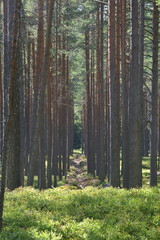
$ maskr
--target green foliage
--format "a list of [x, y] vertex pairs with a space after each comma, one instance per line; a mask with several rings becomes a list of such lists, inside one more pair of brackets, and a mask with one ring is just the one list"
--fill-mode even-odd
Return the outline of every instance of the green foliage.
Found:
[[123, 239], [152, 239], [156, 240], [160, 239], [160, 190], [157, 188], [148, 189], [148, 188], [139, 190], [135, 189], [129, 191], [125, 190], [109, 188], [103, 189], [88, 187], [82, 190], [70, 190], [70, 187], [62, 187], [55, 189], [51, 189], [39, 192], [39, 191], [32, 188], [19, 188], [12, 192], [7, 192], [5, 196], [4, 221], [3, 231], [0, 235], [0, 239], [8, 240], [11, 239], [21, 240], [44, 239], [52, 239], [56, 240], [60, 239], [77, 240], [90, 240]]
[[80, 166], [81, 168], [84, 167], [84, 161], [80, 161]]
[[81, 146], [81, 123], [76, 123], [78, 124], [74, 124], [74, 149], [79, 149]]
[[[142, 164], [142, 177], [143, 175], [142, 179], [143, 183], [142, 181], [142, 186], [144, 187], [148, 187], [150, 184], [150, 157], [143, 157]], [[157, 176], [157, 186], [160, 187], [160, 176]], [[158, 162], [158, 159], [157, 160]]]

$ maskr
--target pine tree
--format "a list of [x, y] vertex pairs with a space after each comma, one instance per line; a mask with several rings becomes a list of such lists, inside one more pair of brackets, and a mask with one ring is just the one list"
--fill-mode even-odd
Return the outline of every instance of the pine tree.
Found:
[[154, 0], [153, 5], [153, 53], [152, 72], [152, 108], [151, 131], [151, 148], [150, 167], [150, 186], [156, 186], [157, 184], [157, 150], [158, 124], [157, 120], [158, 110], [158, 26], [159, 20], [158, 22], [159, 16], [159, 10], [156, 1]]
[[118, 100], [117, 96], [118, 92], [118, 88], [116, 76], [116, 70], [115, 41], [115, 1], [109, 1], [109, 6], [108, 15], [109, 21], [108, 19], [108, 24], [109, 30], [108, 28], [109, 33], [109, 37], [108, 46], [110, 50], [109, 53], [109, 66], [110, 76], [111, 88], [110, 86], [111, 92], [111, 177], [111, 185], [114, 187], [119, 187], [120, 185], [120, 162], [119, 141], [119, 103], [116, 101]]

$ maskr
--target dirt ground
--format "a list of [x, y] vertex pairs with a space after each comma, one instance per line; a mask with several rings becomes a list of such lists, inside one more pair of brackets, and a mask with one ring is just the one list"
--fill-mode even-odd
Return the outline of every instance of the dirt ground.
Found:
[[97, 186], [101, 183], [100, 182], [97, 178], [94, 178], [91, 174], [87, 174], [87, 163], [84, 155], [78, 155], [71, 159], [71, 165], [70, 170], [67, 174], [67, 180], [66, 178], [67, 185], [75, 186], [76, 187], [80, 189], [81, 189], [88, 186]]

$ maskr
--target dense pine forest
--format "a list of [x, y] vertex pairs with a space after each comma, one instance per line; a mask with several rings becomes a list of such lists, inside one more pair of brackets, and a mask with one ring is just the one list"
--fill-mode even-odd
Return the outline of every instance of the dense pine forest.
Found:
[[[159, 2], [155, 0], [11, 0], [0, 0], [0, 157], [1, 181], [0, 204], [0, 228], [2, 239], [155, 239], [160, 239], [160, 224], [159, 211], [160, 207], [157, 202], [154, 209], [150, 209], [155, 200], [159, 202], [160, 170], [160, 106], [159, 81]], [[50, 235], [23, 234], [19, 228], [9, 227], [10, 222], [15, 222], [16, 226], [21, 228], [20, 224], [14, 219], [24, 218], [17, 213], [13, 217], [7, 206], [10, 202], [14, 205], [14, 196], [20, 207], [26, 211], [32, 207], [38, 211], [45, 210], [48, 214], [54, 211], [58, 211], [57, 199], [60, 198], [59, 212], [63, 209], [61, 214], [55, 213], [55, 221], [60, 220], [62, 227], [56, 223], [48, 225], [51, 219], [47, 218], [47, 227], [39, 226], [41, 232], [50, 231]], [[136, 216], [132, 223], [139, 217], [134, 226], [128, 225], [128, 231], [123, 225], [124, 219], [119, 223], [120, 214], [114, 216], [112, 208], [123, 210], [129, 225], [131, 219], [128, 214], [125, 199], [127, 195], [132, 209], [137, 206]], [[71, 201], [78, 211], [71, 221], [69, 214], [74, 215], [76, 210], [70, 206], [72, 214], [64, 207], [60, 205], [65, 193], [64, 201]], [[82, 174], [87, 182], [90, 178], [95, 188], [82, 189], [89, 185], [83, 183]], [[107, 201], [103, 195], [108, 195], [115, 200], [114, 204], [104, 205]], [[147, 214], [142, 227], [143, 231], [141, 236], [138, 226], [142, 220], [143, 214]], [[74, 225], [72, 221], [82, 222], [82, 229]], [[56, 208], [52, 209], [50, 199], [54, 197]], [[96, 219], [97, 232], [93, 225], [90, 221]], [[108, 223], [113, 231], [106, 230], [104, 225]], [[87, 233], [84, 220], [92, 231]], [[141, 198], [146, 200], [149, 205], [143, 206]], [[64, 226], [70, 221], [70, 227], [63, 228], [63, 220], [64, 215]], [[26, 220], [27, 228], [30, 228], [31, 221]], [[34, 194], [39, 199], [39, 203], [32, 198]], [[132, 203], [131, 195], [138, 197]], [[119, 224], [115, 234], [114, 225]], [[4, 221], [2, 229], [2, 217], [4, 211]], [[90, 208], [93, 203], [93, 215]], [[20, 200], [20, 196], [24, 201], [24, 205]], [[118, 206], [117, 198], [121, 199]], [[33, 219], [39, 217], [33, 214]], [[58, 188], [61, 184], [66, 187]], [[37, 187], [41, 192], [32, 188]], [[113, 213], [114, 219], [109, 218]], [[42, 201], [39, 197], [42, 192]], [[77, 203], [73, 200], [77, 197]], [[110, 220], [106, 220], [107, 215]], [[98, 229], [103, 229], [102, 233]], [[154, 187], [149, 189], [145, 187]]]

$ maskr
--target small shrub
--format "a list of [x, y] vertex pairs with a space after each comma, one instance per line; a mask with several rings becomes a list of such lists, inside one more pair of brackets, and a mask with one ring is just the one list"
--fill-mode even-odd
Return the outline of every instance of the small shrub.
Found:
[[84, 161], [80, 161], [80, 163], [79, 163], [81, 168], [84, 167]]
[[72, 181], [71, 184], [73, 186], [78, 187], [78, 182], [76, 181]]

